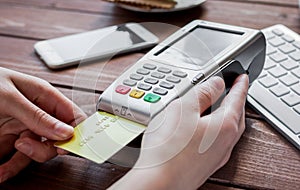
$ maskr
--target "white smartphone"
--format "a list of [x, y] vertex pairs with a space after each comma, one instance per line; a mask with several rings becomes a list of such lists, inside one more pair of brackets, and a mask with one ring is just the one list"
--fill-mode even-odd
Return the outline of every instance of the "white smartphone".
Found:
[[56, 69], [78, 64], [82, 61], [88, 61], [105, 58], [118, 54], [142, 49], [153, 46], [158, 43], [159, 39], [155, 35], [138, 23], [128, 23], [120, 25], [112, 26], [100, 29], [53, 39], [37, 42], [34, 46], [35, 50], [40, 57], [46, 64], [49, 68]]

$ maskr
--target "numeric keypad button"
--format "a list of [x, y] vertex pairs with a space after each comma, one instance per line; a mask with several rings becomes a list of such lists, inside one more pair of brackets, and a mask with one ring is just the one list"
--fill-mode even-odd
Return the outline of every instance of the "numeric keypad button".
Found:
[[139, 83], [137, 87], [140, 89], [147, 91], [151, 90], [152, 86], [147, 84], [141, 83]]
[[165, 79], [169, 82], [175, 83], [179, 83], [181, 81], [178, 77], [170, 76], [169, 76]]
[[126, 86], [120, 85], [118, 85], [115, 90], [117, 93], [122, 94], [127, 94], [131, 89], [131, 88]]
[[138, 99], [142, 97], [145, 93], [145, 92], [140, 90], [134, 89], [130, 92], [130, 97], [132, 97]]
[[147, 75], [151, 72], [149, 70], [143, 69], [138, 69], [136, 72], [139, 74], [143, 75]]
[[155, 65], [146, 63], [146, 64], [143, 65], [143, 68], [147, 69], [152, 70], [156, 69], [156, 66]]
[[130, 79], [131, 79], [139, 81], [143, 79], [143, 76], [142, 76], [138, 74], [132, 74], [130, 75]]
[[162, 79], [166, 76], [164, 74], [157, 72], [153, 72], [151, 75], [152, 77], [160, 79]]
[[154, 85], [158, 83], [158, 79], [151, 78], [147, 78], [143, 81], [145, 82], [149, 84], [150, 84]]
[[187, 77], [187, 73], [186, 73], [182, 71], [175, 71], [174, 70], [173, 75], [177, 77], [183, 78]]
[[160, 82], [159, 86], [167, 89], [173, 89], [174, 87], [174, 85], [167, 82], [161, 81], [163, 82]]
[[129, 79], [127, 79], [123, 81], [123, 84], [130, 86], [134, 86], [138, 83], [137, 82]]
[[161, 98], [160, 96], [153, 94], [150, 93], [148, 94], [144, 97], [144, 101], [151, 103], [155, 103], [159, 101]]
[[158, 68], [158, 71], [163, 73], [167, 74], [171, 72], [171, 69], [165, 67], [162, 67]]
[[153, 92], [160, 95], [165, 95], [169, 92], [167, 90], [160, 88], [157, 87], [153, 89]]

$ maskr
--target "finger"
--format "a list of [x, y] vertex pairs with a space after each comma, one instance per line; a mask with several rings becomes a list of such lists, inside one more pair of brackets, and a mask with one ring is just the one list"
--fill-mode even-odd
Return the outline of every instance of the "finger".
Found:
[[66, 123], [75, 125], [75, 120], [78, 123], [86, 117], [83, 111], [76, 105], [55, 88], [47, 82], [41, 79], [31, 76], [19, 73], [17, 73], [12, 79], [14, 84], [24, 96], [39, 107], [48, 113], [55, 116], [58, 119]]
[[28, 166], [31, 161], [31, 159], [22, 153], [20, 152], [16, 152], [11, 159], [4, 164], [0, 166], [0, 183], [1, 183], [12, 177], [13, 177], [16, 175], [27, 166]]
[[61, 155], [65, 155], [69, 154], [69, 152], [63, 149], [59, 148], [57, 148], [57, 154]]
[[9, 118], [5, 120], [4, 119], [2, 123], [1, 121], [0, 128], [0, 135], [4, 136], [5, 135], [18, 135], [22, 133], [23, 131], [27, 129], [27, 127], [21, 122], [20, 121], [13, 118]]
[[[216, 141], [222, 141], [223, 146], [231, 148], [237, 142], [241, 135], [245, 127], [242, 125], [243, 117], [244, 106], [248, 87], [248, 79], [247, 75], [242, 75], [237, 78], [230, 92], [223, 101], [221, 106], [215, 111], [212, 114], [202, 117], [202, 128], [205, 129], [202, 140], [199, 147], [199, 152], [204, 152], [208, 150]], [[239, 127], [242, 126], [242, 128]]]
[[70, 126], [58, 120], [39, 108], [33, 104], [21, 94], [17, 91], [14, 96], [12, 102], [12, 108], [9, 113], [13, 117], [19, 120], [23, 123], [32, 131], [37, 134], [53, 140], [64, 140], [70, 138], [73, 134], [73, 127]]
[[225, 87], [225, 84], [222, 78], [216, 76], [209, 79], [203, 83], [196, 87], [198, 92], [198, 99], [200, 106], [200, 114], [201, 114], [218, 100], [224, 91]]
[[249, 79], [247, 75], [245, 74], [241, 75], [235, 80], [233, 86], [228, 94], [224, 99], [221, 105], [221, 108], [228, 110], [230, 109], [230, 111], [233, 115], [235, 120], [237, 123], [240, 121], [241, 115], [243, 112], [246, 100], [249, 84]]
[[7, 156], [14, 151], [14, 144], [16, 140], [18, 137], [15, 135], [3, 135], [5, 136], [1, 136], [0, 139], [1, 148], [0, 151], [0, 159], [5, 158], [3, 157]]
[[36, 135], [30, 132], [25, 132], [27, 133], [23, 134], [21, 138], [16, 141], [15, 146], [17, 150], [18, 150], [32, 159], [38, 162], [44, 162], [51, 159], [57, 155], [56, 150], [57, 149], [53, 146], [53, 142], [51, 141], [46, 141], [42, 142], [37, 139]]

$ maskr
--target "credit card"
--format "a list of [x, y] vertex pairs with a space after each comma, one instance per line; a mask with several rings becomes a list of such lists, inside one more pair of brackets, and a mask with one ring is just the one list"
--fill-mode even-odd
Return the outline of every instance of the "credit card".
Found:
[[91, 116], [77, 126], [76, 126], [74, 130], [74, 134], [72, 138], [66, 141], [60, 141], [55, 143], [55, 146], [73, 153], [83, 157], [100, 164], [104, 162], [110, 158], [116, 153], [124, 147], [142, 133], [143, 133], [146, 128], [146, 126], [140, 124], [121, 117], [117, 116], [104, 112], [96, 112]]

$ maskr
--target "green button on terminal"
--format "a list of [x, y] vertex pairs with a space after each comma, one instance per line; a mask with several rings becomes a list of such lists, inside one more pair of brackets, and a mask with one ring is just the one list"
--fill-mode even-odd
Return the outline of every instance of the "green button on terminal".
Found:
[[158, 102], [161, 98], [160, 96], [153, 94], [149, 93], [144, 97], [144, 101], [152, 103], [154, 103]]

